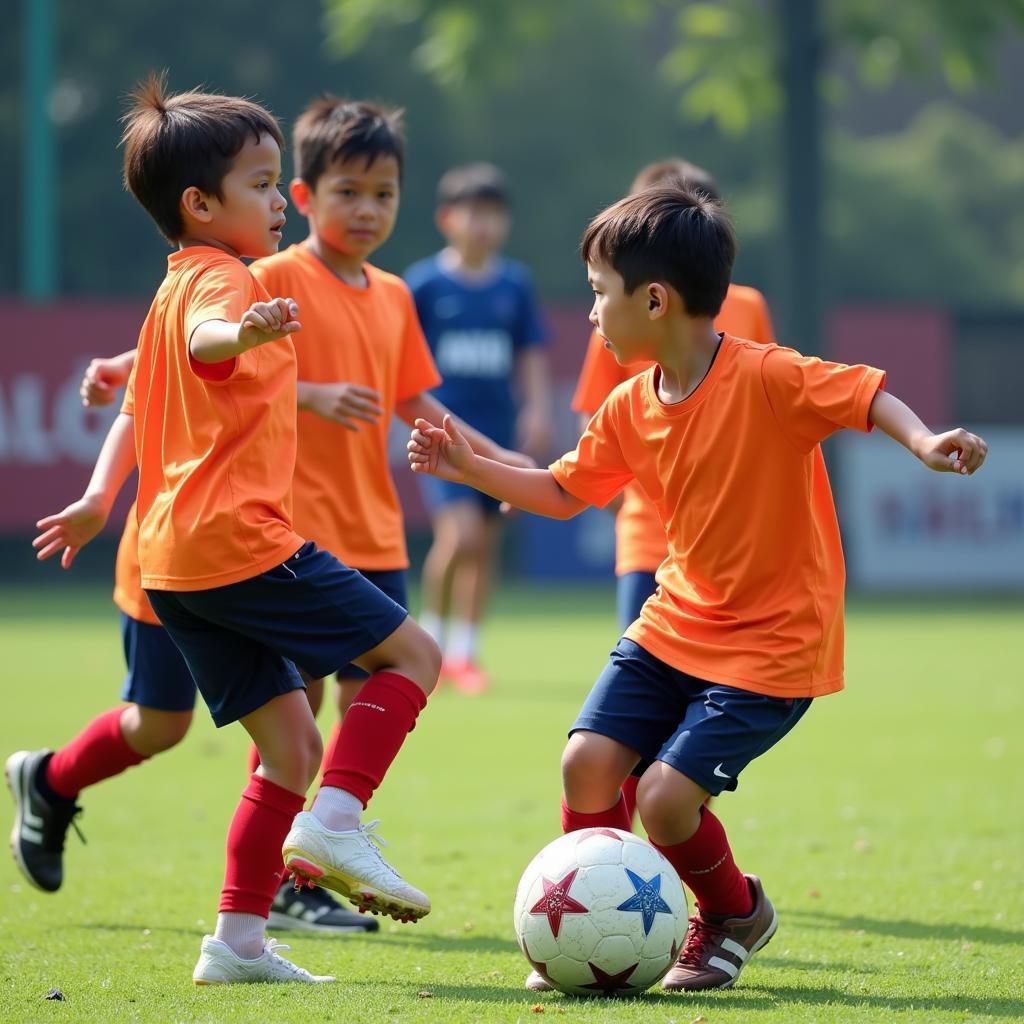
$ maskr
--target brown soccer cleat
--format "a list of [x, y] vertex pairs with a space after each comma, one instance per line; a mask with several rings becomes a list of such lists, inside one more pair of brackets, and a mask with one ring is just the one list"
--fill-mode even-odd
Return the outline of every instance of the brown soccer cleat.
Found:
[[731, 988], [751, 956], [768, 943], [777, 930], [777, 914], [764, 892], [760, 881], [756, 876], [746, 875], [754, 897], [754, 908], [748, 917], [719, 919], [702, 916], [699, 910], [690, 920], [690, 925], [679, 960], [663, 979], [662, 989], [695, 991]]

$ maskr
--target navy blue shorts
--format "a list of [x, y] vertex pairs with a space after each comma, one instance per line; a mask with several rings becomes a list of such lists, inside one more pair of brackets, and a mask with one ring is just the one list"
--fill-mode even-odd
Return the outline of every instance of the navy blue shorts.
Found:
[[151, 604], [186, 661], [218, 728], [254, 712], [276, 696], [305, 687], [296, 666], [300, 665], [311, 678], [322, 678], [385, 641], [407, 617], [407, 611], [358, 573], [309, 541], [292, 557], [262, 575], [223, 587], [196, 591], [147, 591]]
[[500, 502], [491, 496], [466, 485], [455, 483], [435, 477], [423, 475], [421, 479], [425, 504], [431, 513], [449, 505], [460, 502], [467, 502], [479, 508], [487, 516], [499, 515]]
[[128, 671], [122, 688], [121, 699], [149, 709], [172, 712], [184, 712], [194, 710], [196, 686], [188, 667], [174, 642], [162, 626], [137, 620], [122, 612], [120, 620], [125, 659]]
[[746, 765], [775, 745], [800, 719], [811, 704], [811, 698], [777, 698], [697, 679], [664, 663], [631, 640], [621, 638], [570, 731], [588, 730], [613, 739], [638, 752], [641, 763], [665, 762], [713, 795], [737, 788], [737, 778]]
[[618, 622], [621, 631], [625, 631], [639, 616], [644, 603], [655, 591], [657, 586], [654, 572], [635, 571], [617, 577], [616, 589]]
[[[360, 570], [361, 575], [404, 609], [408, 609], [407, 582], [405, 570]], [[354, 680], [364, 680], [369, 678], [369, 673], [354, 664], [350, 664], [337, 672], [337, 679]]]

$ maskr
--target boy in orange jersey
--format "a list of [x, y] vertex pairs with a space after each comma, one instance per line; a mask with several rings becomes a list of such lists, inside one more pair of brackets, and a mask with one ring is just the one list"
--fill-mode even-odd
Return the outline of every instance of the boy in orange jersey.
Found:
[[[253, 275], [273, 294], [291, 295], [303, 310], [303, 334], [296, 348], [299, 414], [293, 497], [295, 528], [341, 558], [401, 606], [407, 608], [406, 573], [408, 562], [402, 512], [389, 467], [388, 431], [393, 414], [411, 424], [420, 417], [440, 419], [449, 411], [428, 393], [442, 382], [420, 327], [410, 291], [402, 279], [379, 269], [367, 260], [391, 235], [398, 213], [405, 147], [400, 111], [326, 95], [312, 102], [297, 120], [292, 137], [296, 173], [289, 190], [296, 209], [309, 219], [309, 235], [304, 241], [252, 265]], [[337, 665], [336, 699], [342, 720], [368, 676], [358, 665]], [[459, 422], [475, 450], [492, 459], [524, 466], [534, 464]], [[301, 913], [301, 902], [312, 898], [284, 881], [275, 899], [272, 921]], [[330, 764], [343, 727], [339, 722], [328, 745], [324, 763]], [[306, 679], [312, 700], [322, 691], [323, 680]]]
[[[733, 788], [743, 768], [778, 742], [805, 713], [813, 699], [843, 688], [843, 560], [840, 535], [819, 442], [838, 429], [880, 427], [931, 469], [970, 475], [984, 462], [986, 442], [962, 429], [934, 435], [907, 406], [883, 390], [883, 371], [803, 357], [793, 350], [720, 335], [713, 327], [727, 290], [736, 244], [724, 208], [700, 193], [658, 186], [622, 200], [595, 217], [583, 237], [582, 251], [595, 297], [590, 319], [623, 364], [652, 359], [654, 366], [615, 388], [590, 422], [576, 449], [542, 471], [508, 468], [474, 455], [453, 424], [419, 423], [408, 445], [412, 469], [467, 483], [528, 512], [566, 519], [591, 504], [602, 506], [636, 479], [655, 503], [668, 540], [669, 556], [658, 571], [658, 590], [626, 631], [573, 726], [563, 758], [563, 827], [567, 832], [594, 826], [628, 828], [620, 790], [638, 761], [650, 762], [638, 788], [638, 807], [645, 830], [696, 896], [697, 907], [680, 957], [662, 984], [667, 989], [699, 990], [732, 986], [747, 961], [774, 936], [778, 918], [758, 879], [737, 869], [722, 824], [705, 805], [708, 796]], [[544, 963], [536, 963], [530, 987], [544, 986]]]
[[[196, 685], [179, 651], [156, 616], [143, 589], [138, 559], [138, 523], [134, 505], [129, 511], [116, 557], [114, 601], [121, 613], [121, 632], [128, 671], [121, 697], [130, 704], [111, 709], [90, 722], [77, 736], [58, 750], [18, 751], [8, 760], [7, 771], [18, 806], [12, 849], [19, 867], [33, 886], [55, 892], [63, 882], [63, 849], [67, 830], [81, 809], [75, 801], [81, 791], [180, 743], [190, 729]], [[284, 880], [275, 896], [267, 923], [276, 930], [305, 930], [331, 934], [378, 931], [376, 918], [343, 908], [325, 888], [296, 888]], [[137, 352], [133, 349], [111, 358], [92, 359], [79, 389], [85, 406], [110, 406], [130, 376]], [[313, 684], [307, 691], [314, 714], [318, 711], [321, 688]], [[28, 824], [25, 817], [46, 820], [48, 829], [44, 833]], [[101, 488], [90, 484], [89, 491], [99, 493]], [[41, 558], [52, 553], [44, 547]], [[258, 757], [249, 773], [259, 765]]]
[[[290, 510], [295, 447], [295, 357], [290, 335], [301, 329], [294, 300], [271, 297], [238, 258], [271, 255], [280, 241], [286, 201], [278, 190], [282, 137], [273, 116], [249, 101], [194, 92], [168, 97], [155, 77], [137, 93], [124, 132], [126, 184], [177, 249], [143, 328], [125, 402], [100, 456], [118, 466], [105, 483], [103, 497], [126, 477], [123, 438], [133, 434], [138, 464], [139, 558], [146, 595], [189, 666], [217, 726], [240, 720], [259, 748], [261, 763], [246, 789], [228, 832], [226, 873], [215, 936], [205, 936], [193, 979], [198, 984], [256, 981], [326, 982], [282, 959], [264, 931], [280, 875], [280, 857], [297, 878], [331, 887], [361, 906], [407, 920], [429, 913], [429, 901], [381, 858], [373, 828], [359, 824], [362, 810], [404, 742], [437, 679], [441, 653], [402, 608], [358, 574], [293, 531]], [[302, 812], [306, 790], [319, 768], [322, 745], [296, 664], [315, 677], [353, 661], [373, 673], [345, 719], [343, 734], [309, 813]], [[65, 547], [65, 561], [103, 525], [102, 504], [89, 496], [44, 523], [43, 551]]]
[[[620, 498], [614, 499], [609, 508], [614, 510], [616, 543], [615, 568], [618, 624], [621, 632], [638, 618], [644, 603], [656, 591], [656, 571], [669, 553], [665, 536], [655, 505], [634, 480], [625, 487]], [[619, 363], [598, 330], [591, 333], [577, 386], [572, 401], [572, 409], [583, 417], [582, 429], [615, 387], [632, 376], [649, 368], [648, 361], [626, 366]], [[755, 288], [730, 283], [720, 311], [715, 319], [715, 329], [735, 337], [766, 344], [775, 342], [768, 306], [762, 294]], [[671, 184], [696, 190], [719, 203], [721, 198], [716, 182], [707, 171], [680, 158], [671, 158], [648, 165], [639, 171], [630, 188], [630, 195], [655, 185]], [[644, 765], [639, 765], [624, 783], [623, 792], [629, 821], [634, 819], [636, 790]]]

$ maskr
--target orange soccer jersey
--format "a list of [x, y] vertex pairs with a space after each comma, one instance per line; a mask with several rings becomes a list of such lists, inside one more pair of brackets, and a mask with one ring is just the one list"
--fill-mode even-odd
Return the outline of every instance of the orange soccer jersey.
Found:
[[117, 551], [115, 566], [115, 583], [113, 598], [115, 605], [124, 613], [135, 620], [154, 625], [160, 625], [160, 621], [153, 610], [142, 587], [141, 574], [138, 558], [138, 523], [135, 502], [127, 513], [124, 529]]
[[294, 517], [297, 530], [351, 566], [363, 570], [394, 570], [408, 567], [402, 511], [389, 468], [387, 435], [395, 404], [436, 387], [441, 380], [422, 332], [409, 289], [400, 278], [364, 263], [369, 286], [357, 289], [343, 282], [303, 243], [254, 264], [253, 272], [271, 293], [293, 297], [299, 304], [303, 329], [295, 344], [299, 380], [313, 383], [348, 382], [373, 388], [380, 394], [384, 415], [373, 425], [360, 421], [357, 433], [307, 410], [298, 414], [298, 446], [294, 479]]
[[869, 430], [868, 409], [885, 376], [874, 368], [827, 363], [775, 345], [761, 345], [726, 335], [706, 378], [686, 400], [667, 406], [657, 397], [657, 366], [616, 387], [591, 421], [576, 450], [550, 466], [561, 487], [590, 504], [604, 505], [633, 479], [640, 483], [655, 505], [667, 534], [669, 555], [656, 574], [659, 587], [625, 635], [668, 664], [701, 679], [780, 697], [818, 696], [843, 688], [843, 596], [845, 573], [838, 524], [819, 442], [840, 427]]
[[[664, 532], [655, 507], [639, 485], [633, 482], [624, 489], [622, 505], [616, 516], [616, 575], [620, 576], [633, 572], [655, 572], [668, 553]], [[615, 386], [652, 365], [644, 362], [623, 368], [605, 346], [603, 338], [594, 330], [591, 335], [572, 404], [573, 411], [590, 416], [596, 411]], [[715, 321], [716, 330], [741, 338], [767, 344], [775, 342], [768, 306], [762, 294], [756, 288], [732, 284], [729, 288], [721, 310]]]
[[190, 358], [188, 344], [195, 327], [211, 319], [237, 323], [252, 303], [270, 298], [242, 262], [215, 248], [196, 245], [169, 255], [167, 272], [143, 326], [123, 410], [134, 415], [139, 474], [137, 507], [142, 585], [147, 589], [189, 591], [223, 586], [257, 576], [290, 557], [303, 543], [291, 523], [291, 489], [296, 433], [295, 354], [289, 337], [259, 346], [224, 364], [203, 365]]

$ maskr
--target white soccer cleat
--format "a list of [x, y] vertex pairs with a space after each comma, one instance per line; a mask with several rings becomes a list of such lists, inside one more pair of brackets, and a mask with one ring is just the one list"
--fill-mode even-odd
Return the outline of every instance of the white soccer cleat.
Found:
[[311, 812], [301, 812], [296, 817], [282, 849], [285, 868], [295, 879], [297, 885], [318, 885], [334, 890], [363, 911], [387, 915], [399, 921], [415, 921], [429, 914], [431, 903], [426, 895], [406, 882], [382, 856], [378, 847], [388, 845], [376, 831], [378, 820], [351, 830], [337, 832], [329, 830]]
[[524, 987], [528, 990], [538, 992], [553, 991], [553, 986], [536, 970], [532, 970], [527, 977]]
[[200, 957], [193, 972], [193, 980], [196, 985], [253, 983], [329, 983], [337, 980], [332, 976], [315, 976], [277, 954], [277, 950], [288, 950], [290, 946], [277, 943], [273, 938], [267, 938], [260, 956], [251, 960], [240, 958], [226, 943], [207, 934], [202, 941]]

